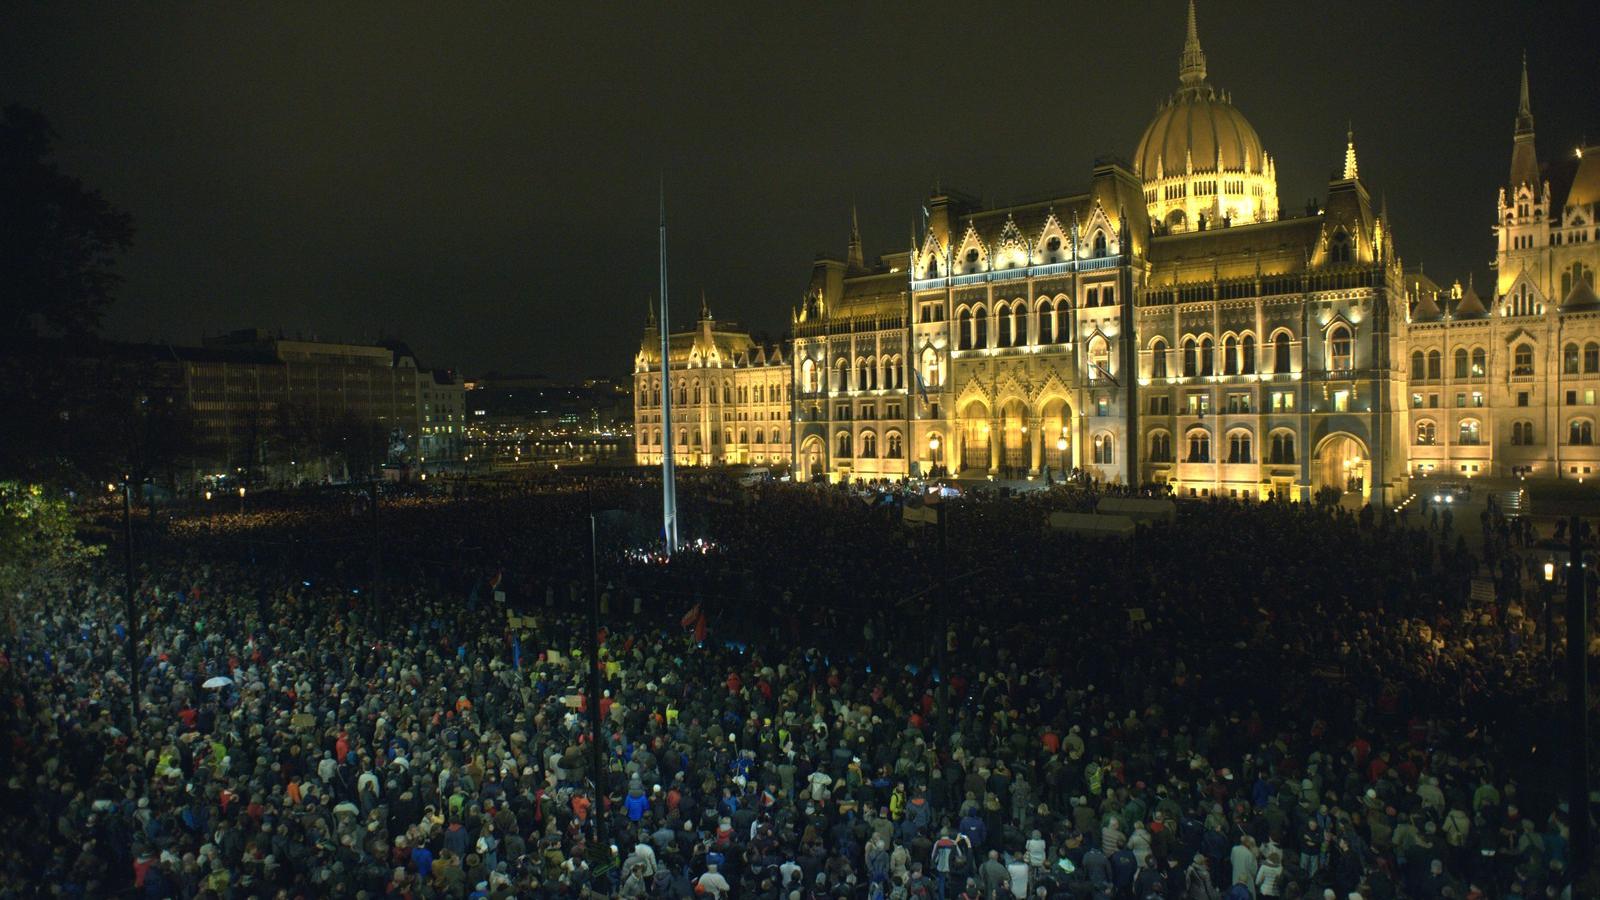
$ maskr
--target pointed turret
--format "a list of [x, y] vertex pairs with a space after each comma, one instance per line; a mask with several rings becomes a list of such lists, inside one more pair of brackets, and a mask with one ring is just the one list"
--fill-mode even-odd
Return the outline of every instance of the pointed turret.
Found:
[[1538, 164], [1534, 140], [1534, 121], [1531, 109], [1527, 63], [1524, 53], [1519, 92], [1519, 106], [1515, 123], [1513, 155], [1510, 172], [1510, 185], [1513, 190], [1525, 184], [1537, 190], [1540, 181]]
[[1198, 87], [1205, 82], [1207, 76], [1206, 59], [1198, 37], [1195, 5], [1194, 0], [1190, 0], [1188, 6], [1185, 44], [1180, 59], [1180, 82], [1186, 87]]
[[853, 272], [860, 272], [865, 271], [864, 254], [857, 213], [854, 203], [852, 209], [852, 227], [848, 250], [847, 263], [848, 269]]
[[1347, 129], [1347, 146], [1345, 154], [1342, 178], [1346, 180], [1354, 180], [1358, 178], [1358, 167], [1356, 151], [1353, 136], [1353, 126]]
[[701, 301], [700, 318], [702, 321], [709, 320], [713, 317], [710, 312], [706, 294], [702, 288], [701, 297]]
[[656, 330], [657, 324], [655, 306], [655, 301], [653, 296], [647, 296], [647, 314], [646, 329], [652, 331]]

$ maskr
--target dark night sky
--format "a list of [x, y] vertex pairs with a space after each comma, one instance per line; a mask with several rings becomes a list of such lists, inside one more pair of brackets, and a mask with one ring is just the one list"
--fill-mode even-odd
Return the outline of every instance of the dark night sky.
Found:
[[[107, 331], [117, 337], [195, 342], [203, 333], [252, 325], [341, 339], [406, 338], [428, 365], [574, 375], [625, 373], [656, 278], [656, 189], [666, 174], [676, 322], [692, 319], [703, 286], [717, 315], [780, 332], [818, 251], [844, 252], [852, 200], [858, 204], [869, 256], [903, 248], [921, 196], [937, 179], [994, 201], [1086, 186], [1094, 155], [1130, 156], [1158, 101], [1174, 89], [1184, 20], [1182, 0], [1131, 0], [1114, 4], [802, 3], [243, 4], [6, 3], [0, 38], [0, 100], [41, 107], [61, 134], [60, 162], [134, 215], [139, 233]], [[1229, 90], [1278, 160], [1281, 207], [1299, 211], [1341, 161], [1346, 120], [1354, 122], [1362, 174], [1375, 196], [1388, 193], [1401, 255], [1439, 277], [1488, 268], [1493, 195], [1507, 172], [1520, 52], [1528, 48], [1541, 156], [1571, 152], [1584, 134], [1600, 139], [1593, 87], [1600, 19], [1592, 2], [1474, 4], [1436, 1], [1322, 3], [1201, 0], [1198, 20], [1213, 84]]]

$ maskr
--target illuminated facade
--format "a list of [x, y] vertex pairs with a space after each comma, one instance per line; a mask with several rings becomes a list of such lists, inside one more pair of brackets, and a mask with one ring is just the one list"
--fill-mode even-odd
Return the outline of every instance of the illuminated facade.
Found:
[[[1191, 2], [1176, 94], [1163, 105], [1139, 142], [1133, 165], [1098, 162], [1083, 193], [989, 209], [955, 192], [936, 191], [908, 248], [867, 264], [856, 228], [844, 260], [819, 259], [793, 322], [786, 368], [793, 426], [781, 458], [769, 445], [765, 460], [792, 460], [799, 475], [851, 480], [945, 472], [962, 477], [1045, 478], [1076, 469], [1108, 482], [1170, 484], [1179, 494], [1308, 498], [1323, 487], [1391, 503], [1406, 495], [1410, 476], [1433, 471], [1499, 477], [1600, 472], [1593, 441], [1595, 391], [1600, 390], [1600, 304], [1595, 299], [1600, 152], [1539, 170], [1524, 86], [1511, 181], [1500, 200], [1496, 299], [1484, 303], [1471, 290], [1441, 291], [1423, 276], [1402, 272], [1387, 214], [1361, 179], [1353, 135], [1323, 204], [1290, 217], [1280, 216], [1273, 160], [1229, 96], [1209, 85]], [[702, 442], [682, 449], [717, 462], [738, 455], [707, 436], [715, 413], [694, 412]], [[699, 332], [685, 336], [686, 378], [695, 379], [689, 345], [711, 347], [716, 336], [704, 315]], [[650, 379], [648, 333], [635, 369], [637, 388]], [[659, 447], [640, 443], [640, 462], [659, 461]], [[771, 354], [746, 377], [765, 380]], [[652, 428], [646, 406], [636, 416], [640, 429]]]
[[1499, 191], [1495, 206], [1496, 274], [1492, 297], [1483, 300], [1471, 282], [1442, 290], [1420, 273], [1406, 276], [1415, 303], [1410, 324], [1409, 397], [1412, 418], [1409, 453], [1413, 471], [1479, 475], [1581, 478], [1600, 475], [1600, 448], [1596, 447], [1597, 396], [1600, 392], [1600, 304], [1595, 291], [1595, 272], [1600, 266], [1600, 148], [1580, 149], [1541, 166], [1536, 153], [1527, 72], [1524, 64], [1508, 181]]
[[[782, 347], [761, 347], [733, 323], [714, 320], [704, 299], [695, 330], [670, 335], [671, 407], [675, 444], [674, 462], [679, 465], [720, 465], [780, 463], [788, 461], [790, 400], [789, 371]], [[662, 386], [660, 376], [660, 337], [652, 308], [639, 353], [635, 356], [634, 427], [636, 460], [642, 465], [660, 465], [663, 451]]]

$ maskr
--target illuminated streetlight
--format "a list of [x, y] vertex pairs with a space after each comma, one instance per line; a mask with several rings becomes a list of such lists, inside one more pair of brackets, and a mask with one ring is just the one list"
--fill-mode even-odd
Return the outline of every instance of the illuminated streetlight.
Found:
[[1068, 443], [1065, 437], [1059, 437], [1056, 443], [1056, 447], [1058, 451], [1066, 452]]
[[1555, 568], [1553, 561], [1548, 561], [1543, 565], [1544, 578], [1546, 582], [1553, 582], [1554, 578]]

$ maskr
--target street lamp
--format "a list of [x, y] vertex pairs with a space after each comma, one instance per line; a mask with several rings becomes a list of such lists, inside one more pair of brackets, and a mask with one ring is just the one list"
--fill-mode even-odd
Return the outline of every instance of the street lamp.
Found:
[[1554, 580], [1555, 566], [1553, 561], [1546, 561], [1543, 566], [1544, 580], [1547, 582], [1553, 582]]
[[244, 499], [246, 495], [246, 487], [241, 485], [238, 489], [237, 493], [240, 500], [240, 514], [244, 515]]

